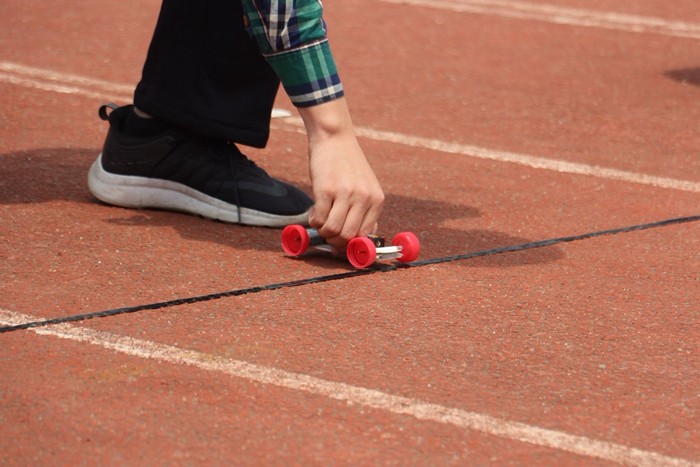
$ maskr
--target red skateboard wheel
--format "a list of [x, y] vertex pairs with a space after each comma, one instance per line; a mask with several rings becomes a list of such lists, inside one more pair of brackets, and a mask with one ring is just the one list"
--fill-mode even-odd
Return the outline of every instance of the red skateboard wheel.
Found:
[[298, 256], [304, 253], [308, 249], [310, 241], [310, 236], [306, 229], [300, 225], [288, 225], [283, 230], [281, 238], [282, 249], [290, 256]]
[[362, 269], [368, 267], [374, 263], [376, 259], [376, 248], [372, 240], [366, 237], [354, 237], [349, 243], [347, 249], [347, 258], [354, 267]]
[[400, 232], [394, 236], [391, 242], [393, 246], [402, 246], [401, 257], [397, 259], [399, 262], [406, 263], [414, 261], [419, 256], [420, 250], [420, 243], [416, 235], [411, 232]]

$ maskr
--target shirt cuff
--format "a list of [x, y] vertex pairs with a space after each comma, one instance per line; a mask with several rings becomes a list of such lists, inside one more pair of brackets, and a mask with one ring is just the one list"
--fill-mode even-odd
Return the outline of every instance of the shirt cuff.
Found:
[[297, 48], [266, 54], [265, 57], [280, 79], [285, 90], [294, 105], [298, 107], [304, 107], [316, 105], [340, 98], [344, 95], [343, 87], [337, 72], [336, 66], [327, 38], [318, 41], [309, 43]]

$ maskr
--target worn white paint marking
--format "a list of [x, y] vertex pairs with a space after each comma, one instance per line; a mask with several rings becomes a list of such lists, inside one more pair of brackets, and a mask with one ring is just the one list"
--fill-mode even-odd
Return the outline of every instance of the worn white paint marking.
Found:
[[639, 33], [651, 33], [683, 38], [700, 39], [700, 23], [669, 20], [659, 18], [618, 13], [565, 7], [547, 4], [504, 0], [380, 0], [388, 3], [412, 5], [436, 8], [452, 11], [490, 15], [516, 19], [533, 20], [564, 25], [601, 28], [605, 29]]
[[[546, 158], [510, 152], [494, 150], [471, 145], [462, 144], [415, 136], [394, 132], [377, 130], [369, 128], [357, 127], [356, 131], [359, 136], [377, 141], [403, 145], [416, 148], [422, 148], [440, 152], [521, 165], [537, 169], [546, 170], [557, 172], [583, 175], [606, 179], [616, 180], [664, 188], [690, 192], [700, 192], [700, 182], [696, 182], [656, 176], [610, 168]], [[302, 119], [297, 118], [289, 118], [275, 124], [275, 128], [295, 130], [304, 134]]]
[[92, 88], [107, 91], [113, 94], [130, 95], [133, 93], [134, 85], [120, 84], [104, 80], [69, 73], [59, 72], [47, 69], [33, 67], [11, 62], [4, 61], [0, 61], [0, 71], [4, 72], [8, 74], [13, 74], [28, 79], [32, 78], [38, 80], [57, 83], [61, 85], [72, 85], [77, 86], [76, 89]]
[[33, 67], [5, 61], [0, 61], [0, 82], [51, 92], [76, 95], [108, 101], [123, 101], [128, 102], [132, 100], [134, 86], [106, 81], [68, 73], [58, 72], [51, 70]]
[[[218, 372], [249, 381], [325, 397], [347, 403], [414, 417], [418, 419], [481, 432], [489, 435], [564, 451], [579, 455], [631, 465], [646, 466], [692, 466], [690, 461], [626, 446], [498, 418], [370, 389], [259, 365], [200, 352], [66, 324], [30, 329], [36, 333], [91, 344], [127, 355], [180, 365], [186, 365], [203, 370]], [[36, 321], [40, 318], [0, 309], [0, 325], [12, 326]]]
[[62, 94], [70, 94], [85, 97], [106, 100], [110, 100], [127, 101], [131, 100], [131, 96], [114, 94], [109, 92], [91, 89], [79, 86], [63, 84], [34, 78], [28, 78], [10, 73], [0, 72], [0, 82], [10, 84], [21, 86], [34, 89]]
[[[123, 84], [67, 73], [33, 67], [10, 62], [0, 61], [0, 82], [56, 93], [78, 95], [84, 97], [99, 99], [104, 101], [131, 102], [133, 98], [134, 85]], [[293, 115], [286, 109], [273, 109], [271, 118], [284, 118]]]
[[[518, 164], [538, 169], [591, 176], [606, 179], [617, 180], [689, 192], [700, 192], [700, 182], [696, 182], [656, 176], [596, 166], [509, 152], [493, 150], [476, 146], [450, 142], [369, 128], [358, 127], [356, 131], [360, 137], [385, 142], [484, 159]], [[109, 101], [131, 101], [131, 95], [119, 95], [114, 92], [122, 92], [132, 88], [127, 85], [115, 83], [21, 65], [8, 62], [0, 62], [0, 82], [18, 85], [57, 93], [72, 94]], [[297, 117], [289, 117], [290, 112], [283, 109], [273, 109], [272, 118], [285, 119], [274, 125], [275, 128], [295, 132], [304, 132], [302, 120]]]

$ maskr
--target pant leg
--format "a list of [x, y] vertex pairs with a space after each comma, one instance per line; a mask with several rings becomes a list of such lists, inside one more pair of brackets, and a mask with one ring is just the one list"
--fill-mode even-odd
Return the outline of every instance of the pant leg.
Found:
[[248, 34], [243, 25], [243, 13], [240, 0], [163, 0], [160, 14], [146, 60], [141, 80], [136, 89], [134, 100], [136, 106], [159, 119], [201, 135], [240, 143], [262, 148], [268, 140], [271, 109], [279, 86], [278, 78], [262, 56], [256, 43]]

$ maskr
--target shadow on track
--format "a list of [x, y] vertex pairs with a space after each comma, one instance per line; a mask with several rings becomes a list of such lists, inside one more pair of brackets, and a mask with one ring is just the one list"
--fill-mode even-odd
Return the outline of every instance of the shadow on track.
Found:
[[[254, 228], [218, 222], [179, 213], [154, 210], [135, 210], [112, 207], [101, 203], [92, 196], [87, 187], [87, 172], [99, 149], [46, 148], [5, 154], [0, 154], [0, 209], [12, 210], [12, 205], [28, 205], [58, 201], [67, 201], [56, 209], [65, 209], [67, 214], [72, 210], [83, 210], [87, 204], [94, 214], [96, 229], [102, 223], [107, 224], [109, 230], [117, 234], [124, 228], [124, 234], [143, 232], [151, 236], [154, 229], [164, 228], [173, 229], [185, 240], [216, 243], [235, 250], [251, 250], [280, 252], [278, 229]], [[382, 221], [382, 233], [389, 237], [401, 230], [412, 230], [421, 237], [422, 249], [421, 258], [446, 256], [501, 247], [507, 245], [528, 243], [533, 240], [490, 230], [460, 230], [443, 227], [447, 220], [477, 218], [482, 216], [478, 209], [460, 204], [414, 198], [388, 193]], [[554, 246], [533, 251], [525, 251], [510, 255], [497, 255], [462, 264], [466, 266], [501, 267], [547, 263], [560, 259], [563, 255], [562, 250]], [[345, 262], [323, 257], [308, 259], [323, 269], [351, 269]], [[41, 223], [41, 209], [33, 213]], [[65, 222], [70, 223], [73, 216], [64, 216]], [[311, 187], [302, 184], [302, 188], [309, 192]]]

